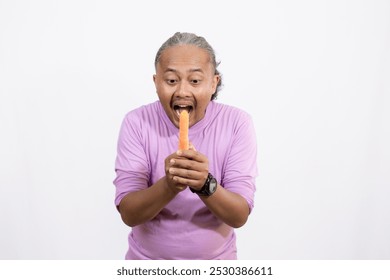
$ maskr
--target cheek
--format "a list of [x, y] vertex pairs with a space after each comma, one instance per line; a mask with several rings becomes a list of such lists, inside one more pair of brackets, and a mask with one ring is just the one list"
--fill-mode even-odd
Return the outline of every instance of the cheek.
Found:
[[162, 95], [169, 96], [170, 96], [175, 92], [175, 88], [166, 84], [167, 83], [161, 83], [156, 86], [157, 91]]
[[158, 91], [157, 94], [160, 101], [164, 106], [165, 107], [169, 107], [170, 105], [171, 100], [170, 95], [168, 95], [160, 91]]
[[158, 89], [157, 93], [158, 97], [159, 100], [164, 108], [165, 111], [168, 116], [170, 117], [171, 112], [172, 114], [171, 109], [172, 95], [171, 93], [166, 91], [162, 89]]
[[157, 84], [156, 86], [156, 90], [158, 95], [160, 99], [166, 99], [170, 98], [171, 94], [171, 91], [166, 87], [160, 84]]

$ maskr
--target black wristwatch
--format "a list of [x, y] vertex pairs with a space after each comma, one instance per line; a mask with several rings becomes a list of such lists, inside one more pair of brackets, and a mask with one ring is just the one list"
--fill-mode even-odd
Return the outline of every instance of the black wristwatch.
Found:
[[213, 177], [211, 173], [209, 173], [205, 183], [201, 189], [200, 190], [196, 190], [192, 188], [189, 189], [192, 191], [192, 192], [202, 196], [209, 196], [213, 194], [216, 190], [218, 185], [217, 180]]

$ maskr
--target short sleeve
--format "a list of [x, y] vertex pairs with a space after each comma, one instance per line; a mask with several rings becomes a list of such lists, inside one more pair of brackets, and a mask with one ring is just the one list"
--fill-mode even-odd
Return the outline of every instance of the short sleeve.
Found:
[[223, 177], [223, 187], [228, 190], [241, 195], [247, 200], [250, 211], [252, 211], [254, 204], [254, 194], [256, 190], [256, 178], [258, 174], [257, 163], [257, 141], [254, 127], [252, 119], [249, 114], [242, 112], [236, 125], [234, 131], [232, 142], [228, 156]]
[[139, 126], [140, 120], [135, 112], [129, 112], [123, 120], [120, 130], [117, 146], [117, 155], [115, 165], [116, 178], [113, 182], [116, 188], [115, 199], [115, 205], [118, 206], [123, 197], [130, 192], [132, 192], [144, 189], [148, 187], [149, 175], [149, 168], [148, 164], [142, 137], [142, 131], [140, 125]]

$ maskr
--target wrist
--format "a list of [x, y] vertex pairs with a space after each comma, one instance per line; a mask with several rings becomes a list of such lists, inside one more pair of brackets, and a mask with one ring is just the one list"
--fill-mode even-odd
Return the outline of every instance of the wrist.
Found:
[[215, 179], [211, 173], [209, 173], [204, 185], [202, 187], [200, 190], [198, 190], [191, 188], [190, 189], [192, 192], [197, 194], [200, 196], [211, 196], [216, 190], [218, 186], [217, 180]]
[[170, 184], [170, 183], [167, 177], [165, 175], [165, 180], [163, 180], [163, 186], [167, 194], [174, 197], [175, 196], [186, 188], [186, 186], [183, 186], [174, 184]]

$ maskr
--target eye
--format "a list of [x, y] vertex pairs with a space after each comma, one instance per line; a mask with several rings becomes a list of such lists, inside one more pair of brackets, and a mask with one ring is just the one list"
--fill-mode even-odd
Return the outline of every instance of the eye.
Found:
[[199, 84], [200, 82], [200, 80], [196, 79], [191, 80], [191, 83], [194, 84]]
[[168, 84], [172, 85], [176, 83], [178, 81], [175, 79], [168, 79], [166, 80]]

